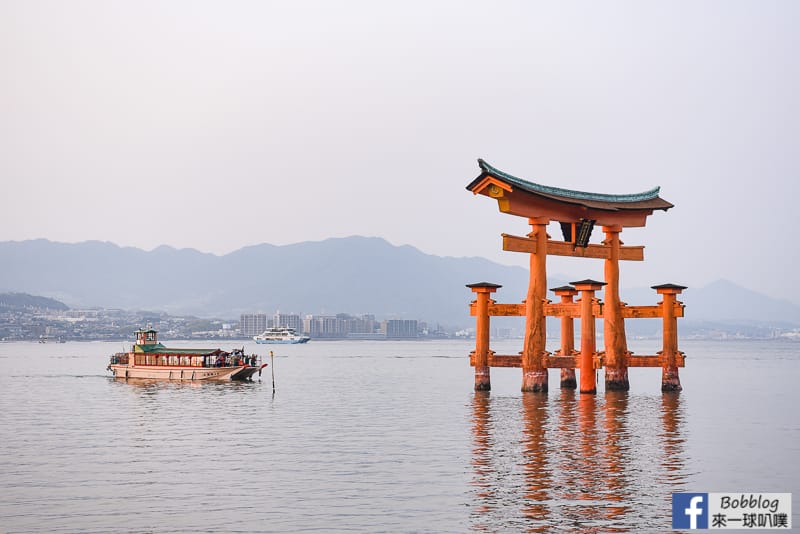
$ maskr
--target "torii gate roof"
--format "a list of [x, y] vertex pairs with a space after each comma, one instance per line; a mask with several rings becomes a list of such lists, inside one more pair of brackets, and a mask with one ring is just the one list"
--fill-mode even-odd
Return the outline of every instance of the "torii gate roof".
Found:
[[521, 179], [491, 166], [482, 159], [477, 160], [482, 173], [466, 187], [475, 194], [482, 194], [498, 200], [500, 211], [524, 217], [547, 217], [564, 222], [575, 222], [582, 219], [592, 219], [603, 225], [644, 226], [646, 217], [656, 210], [667, 210], [674, 205], [659, 197], [660, 186], [643, 192], [631, 194], [607, 194], [578, 191], [543, 185]]

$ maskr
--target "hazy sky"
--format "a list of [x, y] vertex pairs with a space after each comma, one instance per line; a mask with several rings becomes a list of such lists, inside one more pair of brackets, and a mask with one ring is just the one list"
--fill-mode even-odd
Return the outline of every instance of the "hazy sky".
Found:
[[[645, 262], [623, 265], [622, 286], [635, 287], [670, 282], [699, 287], [720, 278], [800, 304], [798, 227], [800, 2], [788, 1], [473, 2], [463, 1], [68, 1], [0, 0], [0, 175], [3, 186], [0, 240], [46, 239], [68, 242], [101, 240], [148, 249], [165, 244], [221, 254], [259, 243], [283, 244], [351, 235], [378, 236], [442, 256], [481, 256], [506, 264], [528, 265], [526, 255], [501, 251], [500, 233], [526, 234], [526, 220], [499, 213], [495, 201], [466, 192], [465, 186], [478, 174], [478, 156], [506, 172], [543, 184], [594, 192], [633, 193], [661, 185], [661, 195], [677, 207], [651, 215], [646, 228], [622, 232], [626, 245], [645, 245]], [[548, 271], [581, 278], [602, 276], [602, 262], [552, 258]]]

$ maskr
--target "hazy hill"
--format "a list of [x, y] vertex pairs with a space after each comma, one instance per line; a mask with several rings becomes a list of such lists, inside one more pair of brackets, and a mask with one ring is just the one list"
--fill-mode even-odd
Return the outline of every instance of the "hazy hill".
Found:
[[427, 255], [410, 246], [395, 247], [381, 238], [350, 237], [282, 246], [265, 244], [243, 248], [222, 257], [187, 249], [179, 250], [164, 246], [149, 252], [102, 242], [67, 244], [38, 240], [0, 243], [0, 291], [23, 291], [58, 298], [72, 307], [94, 306], [161, 310], [174, 314], [191, 314], [234, 318], [243, 312], [279, 310], [300, 313], [372, 313], [379, 317], [409, 317], [453, 325], [470, 324], [467, 307], [473, 296], [465, 284], [485, 280], [503, 283], [503, 295], [514, 295], [513, 300], [522, 300], [527, 286], [527, 271], [521, 268], [504, 266], [479, 258], [446, 258]]
[[[103, 242], [68, 244], [46, 241], [0, 242], [0, 291], [31, 293], [51, 297], [74, 307], [92, 306], [158, 310], [176, 314], [237, 318], [241, 312], [274, 311], [301, 313], [371, 313], [381, 318], [416, 318], [451, 326], [472, 325], [467, 306], [473, 296], [464, 284], [482, 281], [498, 282], [504, 286], [496, 295], [499, 302], [520, 302], [525, 296], [528, 280], [527, 269], [500, 265], [481, 258], [456, 258], [427, 255], [410, 246], [393, 246], [381, 238], [350, 237], [280, 246], [265, 244], [247, 247], [223, 256], [163, 246], [150, 252]], [[680, 297], [687, 305], [687, 320], [800, 323], [800, 307], [786, 301], [774, 299], [720, 280], [703, 288], [690, 288]], [[624, 291], [622, 296], [629, 304], [654, 304], [659, 299], [653, 290], [647, 288]], [[565, 284], [570, 279], [550, 273], [549, 287]]]
[[[786, 300], [775, 299], [737, 285], [727, 280], [718, 280], [703, 287], [689, 288], [678, 297], [686, 306], [685, 320], [712, 321], [723, 323], [751, 322], [757, 324], [800, 324], [800, 307]], [[657, 296], [653, 290], [648, 288], [640, 288], [623, 292], [622, 299], [630, 304], [655, 303]]]
[[22, 293], [0, 293], [0, 310], [11, 311], [44, 310], [65, 310], [69, 309], [65, 304], [54, 299]]

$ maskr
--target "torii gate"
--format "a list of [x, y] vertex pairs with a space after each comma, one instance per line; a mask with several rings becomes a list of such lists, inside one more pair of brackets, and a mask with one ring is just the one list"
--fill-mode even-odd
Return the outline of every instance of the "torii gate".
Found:
[[[498, 170], [479, 158], [481, 174], [467, 186], [468, 190], [497, 200], [500, 212], [527, 218], [533, 230], [525, 237], [503, 234], [503, 250], [530, 253], [530, 280], [526, 300], [521, 304], [496, 304], [489, 296], [502, 286], [485, 282], [468, 285], [477, 296], [471, 307], [471, 313], [476, 316], [476, 349], [471, 355], [471, 362], [475, 369], [475, 390], [490, 390], [490, 367], [523, 367], [522, 391], [548, 391], [548, 368], [561, 368], [561, 387], [576, 388], [575, 367], [581, 370], [580, 393], [596, 393], [595, 369], [605, 367], [605, 390], [629, 390], [628, 367], [662, 367], [662, 391], [676, 391], [681, 389], [677, 367], [684, 367], [684, 355], [677, 348], [677, 317], [683, 317], [683, 304], [675, 299], [685, 287], [673, 284], [652, 286], [664, 298], [657, 306], [629, 306], [619, 300], [619, 260], [644, 261], [643, 246], [623, 246], [619, 236], [624, 227], [644, 227], [648, 216], [655, 210], [667, 210], [674, 206], [659, 197], [659, 187], [637, 194], [616, 195], [581, 192], [532, 183]], [[604, 281], [582, 280], [552, 290], [562, 301], [553, 305], [546, 298], [546, 255], [604, 259]], [[663, 350], [655, 356], [633, 356], [627, 347], [624, 318], [663, 317]], [[497, 355], [489, 349], [489, 316], [526, 316], [526, 323], [523, 352], [516, 356]], [[546, 316], [561, 316], [561, 348], [553, 356], [545, 350], [546, 332]], [[604, 322], [604, 352], [596, 353], [594, 321], [601, 316]], [[550, 240], [545, 228], [552, 220], [560, 223], [565, 241]], [[579, 354], [573, 348], [573, 317], [581, 317], [581, 346]], [[600, 225], [606, 237], [602, 244], [588, 244], [594, 225]], [[594, 295], [605, 286], [605, 302], [601, 303]], [[580, 294], [579, 302], [573, 302], [573, 297]]]

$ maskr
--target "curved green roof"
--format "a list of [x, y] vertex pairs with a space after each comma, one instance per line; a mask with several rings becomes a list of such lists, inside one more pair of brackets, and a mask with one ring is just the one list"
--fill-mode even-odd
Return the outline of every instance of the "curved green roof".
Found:
[[[491, 175], [515, 185], [525, 190], [532, 192], [578, 200], [615, 203], [638, 202], [654, 200], [659, 198], [660, 186], [643, 192], [631, 194], [607, 194], [579, 191], [543, 185], [527, 181], [509, 174], [496, 168], [479, 158], [478, 163], [483, 173], [479, 179], [485, 174]], [[477, 179], [466, 188], [470, 189], [476, 184]]]
[[132, 351], [137, 353], [158, 354], [165, 354], [188, 355], [205, 356], [215, 354], [222, 351], [219, 349], [213, 349], [201, 348], [197, 349], [185, 348], [169, 348], [160, 343], [144, 345], [135, 344]]

